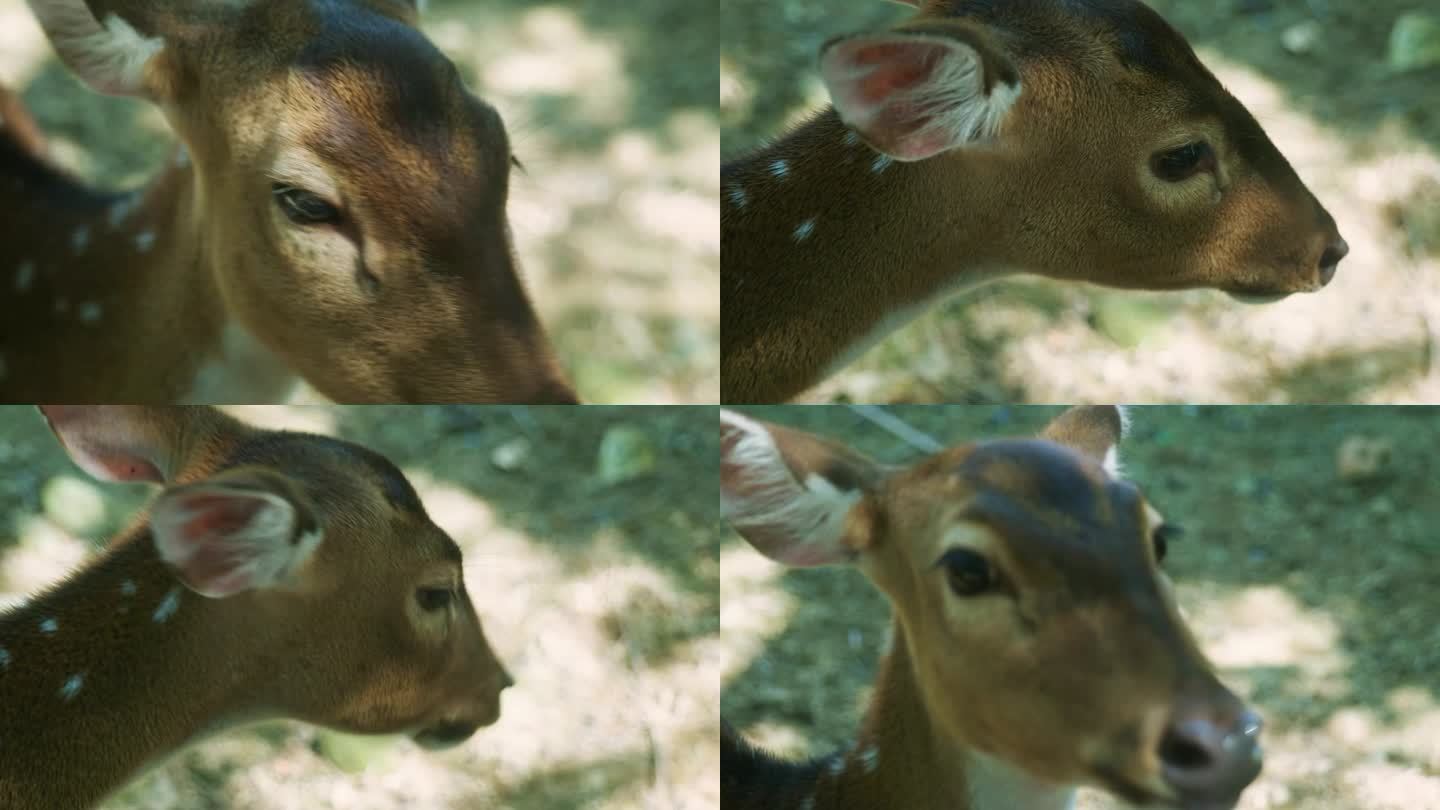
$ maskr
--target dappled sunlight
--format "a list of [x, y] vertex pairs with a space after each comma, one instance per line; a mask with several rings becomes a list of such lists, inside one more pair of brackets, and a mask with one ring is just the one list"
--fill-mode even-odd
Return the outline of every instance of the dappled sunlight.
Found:
[[747, 667], [761, 652], [769, 639], [783, 630], [795, 609], [793, 598], [778, 586], [784, 568], [766, 559], [745, 543], [724, 546], [721, 552], [721, 633], [726, 645], [721, 670], [722, 681], [730, 679]]
[[[455, 63], [466, 83], [504, 117], [513, 152], [525, 168], [512, 176], [509, 211], [525, 284], [564, 366], [584, 400], [598, 402], [715, 402], [718, 398], [719, 263], [718, 210], [719, 133], [714, 106], [715, 60], [690, 43], [713, 40], [701, 15], [675, 12], [667, 0], [653, 0], [621, 5], [512, 1], [491, 3], [433, 2], [421, 26]], [[135, 100], [103, 97], [82, 87], [57, 61], [21, 0], [0, 0], [0, 82], [19, 89], [51, 140], [55, 158], [64, 166], [107, 187], [142, 184], [161, 163], [174, 140], [157, 108]], [[665, 21], [663, 30], [644, 21]]]
[[[1209, 657], [1219, 668], [1240, 680], [1247, 679], [1246, 670], [1281, 670], [1292, 694], [1342, 696], [1348, 684], [1349, 657], [1339, 646], [1341, 631], [1335, 620], [1324, 611], [1306, 607], [1284, 588], [1267, 585], [1246, 588], [1200, 603], [1188, 617], [1199, 627], [1197, 635]], [[1189, 604], [1187, 588], [1180, 588], [1182, 604]]]
[[[1433, 497], [1436, 460], [1427, 443], [1437, 432], [1436, 411], [1416, 408], [1132, 408], [1130, 437], [1120, 447], [1124, 470], [1157, 509], [1185, 530], [1164, 561], [1188, 625], [1225, 683], [1252, 703], [1265, 719], [1265, 770], [1244, 795], [1238, 810], [1385, 810], [1427, 807], [1440, 786], [1440, 681], [1435, 678], [1437, 592], [1428, 583], [1437, 547], [1432, 536], [1440, 505]], [[723, 710], [727, 719], [750, 736], [792, 757], [822, 756], [851, 743], [883, 649], [891, 609], [884, 598], [850, 566], [786, 571], [734, 538], [722, 548]], [[945, 445], [978, 438], [1032, 435], [1059, 410], [1053, 407], [985, 406], [941, 408], [893, 407], [890, 413]], [[861, 452], [891, 463], [915, 458], [914, 451], [847, 408], [756, 407], [745, 412], [843, 441]], [[1358, 443], [1392, 448], [1386, 461], [1357, 474], [1341, 449]], [[1099, 791], [1084, 790], [1078, 810], [1130, 810]]]
[[[705, 810], [718, 802], [719, 661], [722, 657], [716, 587], [718, 560], [706, 558], [710, 534], [716, 533], [713, 495], [695, 491], [712, 486], [713, 469], [693, 469], [714, 440], [713, 410], [426, 407], [328, 408], [287, 406], [226, 409], [252, 424], [338, 435], [382, 451], [404, 471], [431, 516], [463, 549], [465, 582], [488, 639], [517, 682], [504, 693], [502, 718], [451, 752], [426, 753], [404, 737], [348, 738], [299, 723], [269, 723], [220, 735], [180, 753], [107, 802], [109, 809], [193, 807], [216, 803], [239, 810], [284, 810], [505, 807], [514, 810], [627, 810], [644, 806]], [[0, 408], [0, 519], [11, 531], [0, 533], [0, 605], [16, 603], [83, 564], [153, 493], [154, 487], [94, 483], [74, 468], [32, 407]], [[598, 481], [592, 459], [609, 424], [643, 424], [657, 471], [638, 483]], [[527, 437], [530, 449], [502, 457], [495, 447], [518, 447], [516, 437]]]
[[[1163, 2], [1156, 4], [1183, 29], [1202, 28], [1207, 36], [1195, 39], [1200, 57], [1249, 109], [1338, 223], [1352, 250], [1327, 289], [1263, 306], [1244, 306], [1217, 292], [1147, 293], [1011, 279], [949, 301], [898, 331], [836, 377], [807, 394], [804, 401], [958, 401], [1303, 402], [1307, 401], [1420, 402], [1440, 400], [1440, 379], [1431, 360], [1440, 337], [1440, 264], [1416, 255], [1397, 220], [1425, 203], [1419, 192], [1440, 183], [1440, 147], [1414, 94], [1365, 101], [1367, 83], [1382, 80], [1361, 50], [1316, 52], [1314, 59], [1355, 64], [1339, 83], [1296, 82], [1304, 62], [1282, 51], [1268, 11], [1202, 12], [1200, 6]], [[771, 138], [826, 103], [814, 66], [819, 47], [829, 36], [881, 26], [906, 13], [859, 4], [841, 9], [824, 0], [795, 0], [777, 5], [729, 0], [721, 64], [721, 113], [725, 154], [730, 157]], [[1365, 11], [1365, 35], [1384, 22], [1396, 3]], [[1272, 16], [1287, 19], [1310, 16], [1298, 3], [1276, 3]], [[1408, 226], [1433, 242], [1431, 220], [1415, 215]], [[1390, 83], [1396, 94], [1415, 83], [1402, 78]], [[1325, 31], [1354, 27], [1332, 19]], [[1337, 5], [1319, 16], [1349, 14]], [[1368, 102], [1375, 115], [1358, 114]]]

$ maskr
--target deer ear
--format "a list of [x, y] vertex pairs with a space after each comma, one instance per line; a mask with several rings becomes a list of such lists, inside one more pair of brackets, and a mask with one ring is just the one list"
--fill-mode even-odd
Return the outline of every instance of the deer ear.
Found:
[[915, 161], [994, 138], [1020, 91], [1020, 75], [1009, 58], [979, 29], [969, 24], [927, 22], [924, 27], [902, 28], [880, 33], [855, 35], [832, 40], [821, 51], [821, 73], [839, 117], [874, 148], [900, 161]]
[[734, 529], [762, 554], [788, 565], [804, 567], [844, 561], [870, 545], [873, 539], [872, 506], [862, 500], [883, 474], [875, 464], [857, 454], [809, 434], [755, 421], [736, 413], [722, 409], [720, 418], [721, 442], [721, 513]]
[[148, 4], [95, 0], [27, 0], [31, 9], [62, 61], [94, 90], [105, 94], [137, 96], [157, 99], [166, 94], [168, 85], [158, 73], [167, 58], [165, 39], [152, 30], [157, 23]]
[[163, 409], [138, 406], [65, 406], [43, 405], [38, 407], [51, 429], [74, 462], [92, 476], [102, 480], [125, 482], [165, 482], [174, 472], [180, 440], [179, 427], [164, 418]]
[[159, 555], [187, 587], [203, 595], [218, 598], [245, 591], [269, 588], [289, 582], [312, 556], [323, 535], [314, 513], [295, 496], [295, 488], [272, 475], [241, 471], [228, 472], [204, 482], [169, 489], [158, 498], [150, 513], [150, 526]]
[[1042, 437], [1070, 447], [1100, 462], [1112, 476], [1120, 476], [1120, 462], [1117, 450], [1119, 442], [1129, 431], [1129, 415], [1125, 406], [1108, 405], [1104, 406], [1079, 406], [1069, 409], [1054, 420], [1042, 431]]

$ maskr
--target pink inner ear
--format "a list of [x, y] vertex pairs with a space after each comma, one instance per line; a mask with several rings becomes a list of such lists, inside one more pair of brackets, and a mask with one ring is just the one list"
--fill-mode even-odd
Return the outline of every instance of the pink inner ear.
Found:
[[190, 495], [184, 499], [185, 506], [192, 511], [191, 518], [185, 522], [182, 528], [182, 536], [185, 541], [197, 543], [236, 533], [250, 524], [259, 510], [265, 506], [265, 502], [259, 499], [198, 493]]
[[101, 477], [116, 481], [131, 482], [139, 481], [152, 482], [163, 482], [163, 475], [155, 465], [139, 456], [122, 453], [101, 451], [91, 454], [92, 462], [100, 468]]
[[860, 45], [850, 55], [856, 66], [867, 66], [872, 69], [861, 78], [856, 88], [858, 100], [867, 104], [880, 104], [898, 90], [905, 90], [929, 80], [941, 56], [940, 48], [917, 43]]

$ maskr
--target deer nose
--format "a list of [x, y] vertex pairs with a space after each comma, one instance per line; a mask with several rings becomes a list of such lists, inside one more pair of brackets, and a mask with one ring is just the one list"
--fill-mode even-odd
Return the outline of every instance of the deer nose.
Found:
[[1349, 252], [1348, 243], [1342, 238], [1337, 236], [1335, 240], [1325, 249], [1320, 258], [1319, 265], [1319, 278], [1321, 286], [1327, 285], [1335, 275], [1339, 263]]
[[1262, 757], [1259, 735], [1263, 724], [1260, 717], [1247, 709], [1230, 722], [1218, 722], [1212, 717], [1199, 713], [1174, 718], [1162, 739], [1159, 751], [1163, 778], [1181, 798], [1215, 800], [1234, 798], [1259, 774]]

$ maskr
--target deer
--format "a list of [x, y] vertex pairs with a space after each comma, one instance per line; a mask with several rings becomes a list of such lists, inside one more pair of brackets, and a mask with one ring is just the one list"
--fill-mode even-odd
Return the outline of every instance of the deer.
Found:
[[61, 62], [96, 92], [141, 98], [159, 107], [180, 143], [163, 167], [143, 188], [116, 192], [88, 187], [48, 160], [45, 137], [13, 91], [0, 88], [0, 186], [8, 200], [0, 224], [0, 400], [84, 403], [274, 403], [307, 389], [335, 402], [433, 402], [576, 403], [576, 395], [560, 367], [520, 276], [505, 209], [511, 173], [519, 166], [498, 111], [466, 88], [455, 65], [419, 31], [415, 0], [258, 1], [235, 3], [129, 0], [27, 0]]
[[1256, 304], [1318, 290], [1330, 282], [1349, 248], [1334, 221], [1239, 100], [1226, 91], [1177, 30], [1139, 0], [901, 0], [916, 9], [913, 17], [891, 28], [832, 38], [821, 49], [818, 69], [832, 104], [793, 130], [722, 165], [722, 403], [757, 403], [789, 400], [831, 376], [933, 304], [985, 282], [1020, 274], [1135, 290], [1215, 289]]
[[1229, 810], [1261, 770], [1261, 717], [1221, 683], [1184, 623], [1160, 563], [1178, 532], [1132, 483], [1118, 478], [1117, 447], [1126, 425], [1122, 410], [1108, 406], [1074, 408], [1057, 417], [1037, 438], [993, 439], [954, 446], [902, 467], [883, 466], [837, 442], [728, 411], [721, 411], [721, 511], [731, 526], [762, 555], [789, 566], [853, 564], [892, 604], [891, 639], [855, 742], [837, 754], [807, 762], [785, 761], [754, 745], [727, 723], [722, 726], [722, 809], [727, 810], [1070, 810], [1079, 786], [1097, 786], [1139, 806]]
[[426, 750], [453, 747], [499, 719], [502, 692], [515, 682], [489, 645], [463, 582], [461, 549], [429, 517], [407, 478], [384, 456], [356, 444], [316, 435], [256, 429], [204, 406], [41, 406], [50, 428], [78, 467], [105, 481], [159, 483], [163, 489], [133, 525], [67, 578], [0, 616], [0, 806], [17, 810], [93, 807], [130, 778], [192, 742], [252, 722], [283, 717], [358, 734], [406, 734]]

